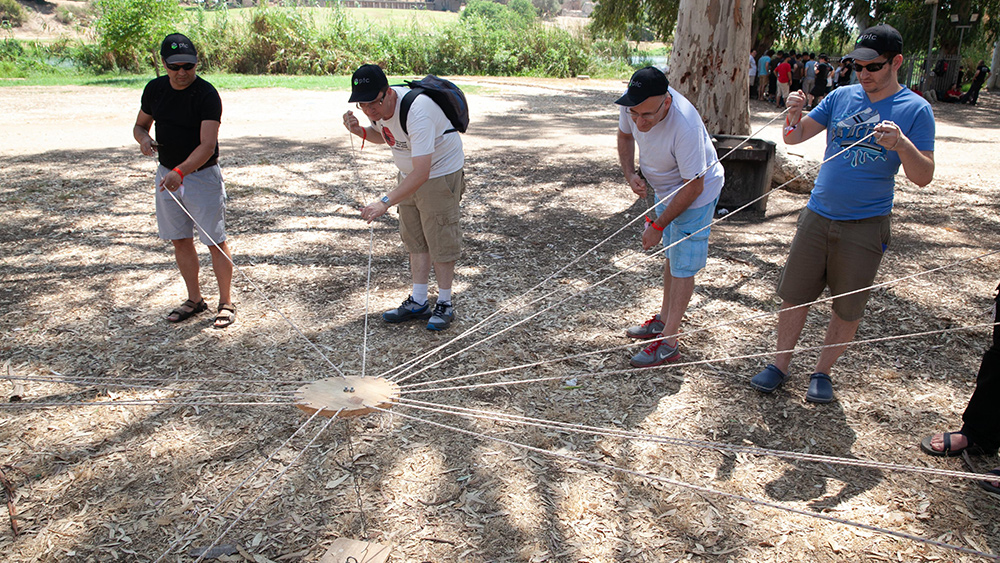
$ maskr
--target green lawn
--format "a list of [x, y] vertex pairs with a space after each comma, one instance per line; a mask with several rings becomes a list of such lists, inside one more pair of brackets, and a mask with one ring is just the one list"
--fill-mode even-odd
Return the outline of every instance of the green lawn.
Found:
[[[350, 89], [350, 76], [274, 75], [248, 75], [221, 73], [207, 73], [200, 75], [221, 90], [234, 90], [260, 88], [283, 88], [299, 90], [338, 91], [346, 91]], [[68, 85], [89, 86], [104, 86], [142, 89], [154, 76], [153, 74], [137, 75], [104, 75], [61, 73], [48, 75], [39, 75], [21, 79], [0, 79], [0, 87], [9, 86], [64, 86]], [[466, 94], [478, 92], [482, 87], [458, 83]], [[389, 76], [390, 84], [397, 84], [412, 77], [399, 77]]]

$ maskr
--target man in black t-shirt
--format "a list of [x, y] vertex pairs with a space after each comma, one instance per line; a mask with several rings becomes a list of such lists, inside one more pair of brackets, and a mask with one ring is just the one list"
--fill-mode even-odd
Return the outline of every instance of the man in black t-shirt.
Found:
[[[169, 322], [180, 322], [206, 310], [208, 306], [201, 294], [199, 279], [199, 259], [193, 240], [196, 227], [201, 241], [209, 247], [220, 294], [218, 312], [214, 324], [216, 328], [226, 328], [235, 321], [235, 309], [230, 296], [233, 269], [225, 233], [225, 192], [218, 163], [218, 133], [221, 122], [222, 104], [218, 93], [212, 85], [196, 75], [197, 51], [189, 39], [180, 33], [166, 36], [161, 46], [161, 55], [167, 74], [150, 81], [145, 88], [133, 133], [142, 153], [148, 156], [158, 155], [159, 164], [155, 179], [157, 224], [160, 238], [172, 241], [177, 264], [187, 289], [188, 299], [166, 317]], [[155, 121], [156, 141], [149, 135]]]
[[980, 60], [970, 86], [970, 90], [960, 98], [960, 103], [968, 103], [972, 106], [977, 104], [980, 91], [986, 79], [990, 73], [990, 69], [985, 64], [985, 60]]

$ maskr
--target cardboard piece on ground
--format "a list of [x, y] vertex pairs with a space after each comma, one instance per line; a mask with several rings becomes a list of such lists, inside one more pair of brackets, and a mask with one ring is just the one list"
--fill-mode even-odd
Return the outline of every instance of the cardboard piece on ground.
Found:
[[321, 558], [319, 563], [356, 563], [385, 563], [390, 555], [390, 547], [372, 542], [367, 542], [343, 538], [338, 538]]

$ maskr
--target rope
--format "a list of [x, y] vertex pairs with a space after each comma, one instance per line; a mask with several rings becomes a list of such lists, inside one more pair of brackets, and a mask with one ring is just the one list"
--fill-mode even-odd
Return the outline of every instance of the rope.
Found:
[[402, 398], [396, 404], [405, 407], [439, 413], [497, 422], [510, 422], [534, 427], [588, 435], [628, 439], [724, 452], [740, 453], [794, 460], [899, 472], [914, 473], [979, 481], [983, 480], [983, 474], [905, 465], [842, 457], [805, 453], [690, 439], [615, 429], [611, 429], [553, 421], [519, 415], [460, 407]]
[[[670, 193], [610, 235], [534, 286], [512, 300], [511, 303], [517, 302], [539, 289], [547, 283], [597, 249], [605, 244], [648, 213], [661, 203], [672, 197], [692, 181], [706, 173], [715, 163], [707, 165], [699, 174]], [[429, 351], [380, 374], [382, 378], [398, 371], [404, 371], [449, 346], [455, 342], [469, 336], [496, 317], [504, 314], [512, 305], [504, 305], [499, 309], [452, 339]], [[720, 162], [732, 154], [751, 139], [784, 115], [788, 110], [787, 108], [749, 136], [715, 162]], [[548, 294], [528, 304], [528, 306], [557, 292], [558, 288]], [[737, 212], [751, 204], [747, 205], [732, 212]]]
[[[270, 309], [274, 311], [293, 329], [295, 333], [311, 347], [313, 351], [329, 365], [340, 377], [345, 377], [344, 373], [322, 352], [319, 347], [302, 332], [296, 324], [283, 313], [271, 300], [268, 296], [232, 259], [226, 252], [222, 253], [234, 268], [252, 287], [261, 297]], [[166, 190], [169, 195], [192, 221], [198, 229], [215, 247], [219, 246], [197, 221], [180, 201], [172, 191]]]
[[87, 385], [97, 385], [109, 387], [132, 389], [144, 389], [181, 392], [186, 393], [210, 393], [224, 395], [277, 398], [296, 393], [292, 391], [259, 393], [197, 389], [190, 389], [129, 384], [86, 379], [67, 379], [40, 377], [12, 376], [7, 379], [22, 381], [54, 383], [62, 383], [82, 386]]
[[[271, 480], [268, 484], [230, 524], [213, 541], [202, 553], [195, 561], [195, 563], [201, 562], [209, 552], [256, 504], [274, 485], [278, 481], [284, 476], [291, 467], [295, 465], [298, 461], [326, 429], [337, 419], [336, 416], [344, 409], [339, 409], [335, 415], [328, 420], [291, 462]], [[316, 416], [320, 411], [319, 410], [312, 416]]]
[[26, 402], [0, 403], [0, 410], [13, 410], [27, 408], [52, 408], [72, 406], [153, 406], [160, 405], [183, 406], [275, 406], [279, 405], [292, 406], [296, 404], [290, 401], [282, 402], [210, 402], [188, 401], [175, 401], [169, 398], [161, 399], [110, 401], [47, 403]]
[[[588, 372], [521, 380], [505, 381], [426, 389], [412, 389], [415, 385], [400, 389], [401, 395], [493, 387], [507, 386], [548, 381], [563, 380], [569, 377], [579, 378], [606, 375], [622, 375], [649, 371], [655, 369], [677, 368], [740, 360], [751, 359], [769, 356], [774, 353], [769, 351], [742, 355], [685, 362], [676, 362], [657, 366]], [[995, 322], [976, 325], [901, 335], [852, 341], [846, 345], [866, 344], [944, 333], [994, 326]], [[793, 348], [790, 353], [821, 350], [828, 347], [845, 346], [844, 342], [837, 344]], [[450, 380], [463, 378], [463, 375]], [[439, 383], [447, 380], [440, 380]]]
[[[601, 285], [662, 253], [666, 252], [675, 245], [713, 226], [767, 196], [773, 191], [781, 188], [795, 179], [794, 178], [783, 184], [766, 192], [757, 198], [747, 203], [730, 213], [711, 222], [707, 225], [670, 245], [647, 255], [643, 259], [576, 292], [508, 326], [503, 329], [464, 348], [403, 377], [393, 380], [399, 383], [430, 369], [475, 347], [485, 343], [526, 322], [550, 310]], [[819, 166], [873, 136], [873, 132], [813, 167]]]
[[[365, 298], [364, 331], [362, 347], [362, 364], [361, 377], [365, 377], [366, 371], [366, 364], [368, 333], [369, 309], [369, 305], [371, 289], [371, 284], [372, 264], [374, 244], [374, 225], [370, 223], [370, 241], [368, 258], [367, 276]], [[353, 134], [352, 136], [352, 150], [353, 148]]]
[[[973, 257], [964, 259], [935, 268], [873, 285], [834, 296], [824, 297], [809, 303], [788, 307], [782, 310], [767, 312], [688, 331], [686, 335], [690, 335], [723, 328], [737, 324], [779, 315], [783, 312], [814, 305], [862, 292], [889, 286], [897, 283], [933, 273], [965, 263], [1000, 253], [1000, 250], [993, 250]], [[594, 350], [552, 359], [535, 362], [447, 378], [428, 381], [399, 386], [404, 389], [500, 373], [565, 361], [632, 348], [638, 346], [647, 346], [652, 343], [673, 337], [680, 337], [681, 333], [670, 335], [663, 335], [636, 343], [631, 343], [598, 350]], [[829, 346], [840, 346], [845, 343], [839, 343]]]
[[167, 548], [153, 563], [158, 563], [174, 549], [178, 545], [189, 536], [206, 521], [234, 495], [239, 490], [262, 470], [264, 466], [272, 460], [277, 453], [285, 448], [295, 436], [305, 428], [322, 410], [318, 409], [301, 425], [277, 448], [264, 460], [245, 478], [207, 513], [198, 520], [187, 532], [170, 544]]
[[[730, 499], [767, 507], [798, 515], [859, 528], [878, 533], [993, 560], [1000, 561], [999, 556], [964, 547], [862, 523], [786, 506], [704, 486], [696, 485], [665, 477], [622, 468], [605, 463], [575, 457], [484, 434], [461, 428], [423, 419], [403, 413], [395, 412], [398, 416], [447, 430], [511, 446], [516, 448], [575, 463], [621, 473], [644, 479]], [[375, 406], [375, 411], [390, 412], [385, 409]]]

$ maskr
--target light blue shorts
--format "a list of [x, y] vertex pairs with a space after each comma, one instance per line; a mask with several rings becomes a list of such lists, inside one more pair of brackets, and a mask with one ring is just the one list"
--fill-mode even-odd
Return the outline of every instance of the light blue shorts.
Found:
[[[165, 190], [161, 191], [159, 184], [161, 180], [170, 170], [160, 165], [157, 171], [154, 183], [158, 232], [159, 237], [166, 240], [176, 240], [192, 238], [197, 231], [200, 241], [207, 246], [219, 245], [226, 240], [225, 227], [225, 203], [226, 195], [222, 178], [220, 167], [215, 165], [185, 176], [183, 181], [184, 189], [183, 196], [178, 189], [173, 194], [193, 216], [194, 222]], [[194, 221], [206, 231], [204, 232], [196, 228]]]
[[[713, 219], [718, 198], [712, 202], [701, 207], [687, 209], [676, 218], [664, 229], [662, 241], [663, 245], [668, 248], [667, 255], [670, 265], [670, 272], [673, 277], [678, 278], [692, 277], [707, 264], [708, 244], [710, 229], [699, 230], [710, 224]], [[657, 217], [664, 212], [667, 204], [661, 204], [656, 206]]]

